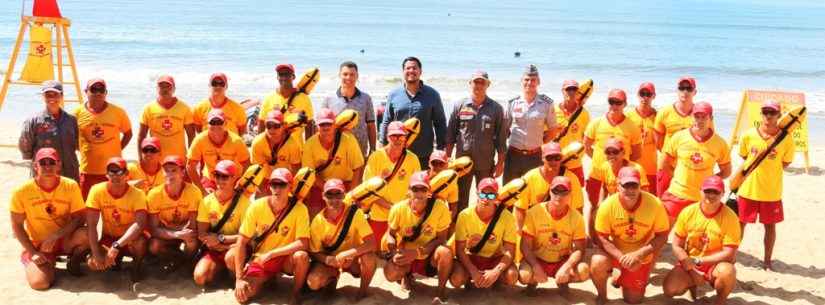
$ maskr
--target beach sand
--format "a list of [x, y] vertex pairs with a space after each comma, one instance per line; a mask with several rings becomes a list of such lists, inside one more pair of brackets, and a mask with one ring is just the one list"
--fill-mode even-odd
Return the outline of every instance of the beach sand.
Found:
[[[785, 177], [785, 222], [778, 225], [778, 236], [774, 256], [775, 273], [761, 270], [763, 228], [759, 225], [749, 226], [745, 233], [736, 264], [738, 285], [730, 297], [729, 304], [825, 304], [825, 238], [821, 235], [825, 230], [825, 222], [821, 222], [819, 205], [825, 203], [818, 195], [824, 181], [822, 175], [825, 168], [825, 145], [811, 148], [811, 175], [804, 174], [799, 163], [792, 165]], [[126, 272], [87, 273], [84, 277], [72, 277], [63, 270], [59, 271], [55, 285], [49, 291], [39, 292], [31, 290], [26, 283], [19, 257], [21, 248], [11, 232], [8, 217], [0, 217], [0, 241], [4, 246], [0, 248], [0, 289], [7, 304], [165, 304], [234, 304], [232, 282], [225, 280], [216, 287], [203, 292], [193, 283], [191, 275], [182, 271], [162, 279], [156, 266], [147, 266], [144, 280], [133, 291]], [[522, 294], [523, 287], [494, 290], [478, 290], [450, 289], [448, 303], [453, 304], [550, 304], [554, 303], [593, 304], [595, 289], [590, 281], [572, 285], [568, 298], [561, 297], [552, 283], [540, 286], [540, 296], [531, 298]], [[0, 125], [0, 170], [0, 208], [8, 210], [10, 191], [28, 178], [28, 162], [21, 160], [18, 150], [5, 144], [16, 144], [20, 127]], [[429, 304], [435, 293], [436, 279], [419, 280], [413, 295], [401, 289], [398, 284], [386, 282], [380, 269], [372, 283], [369, 297], [357, 304]], [[691, 304], [687, 295], [671, 300], [663, 296], [661, 284], [666, 273], [672, 266], [673, 257], [667, 245], [661, 261], [656, 264], [648, 287], [646, 304]], [[306, 296], [304, 304], [355, 304], [353, 297], [359, 282], [346, 273], [339, 281], [337, 294], [329, 298], [314, 294]], [[291, 278], [282, 278], [268, 288], [254, 303], [279, 304], [286, 302]], [[714, 293], [708, 285], [700, 288], [701, 302], [709, 302]], [[611, 287], [608, 292], [612, 304], [623, 304], [619, 290]], [[126, 157], [134, 159], [135, 147], [128, 147]]]

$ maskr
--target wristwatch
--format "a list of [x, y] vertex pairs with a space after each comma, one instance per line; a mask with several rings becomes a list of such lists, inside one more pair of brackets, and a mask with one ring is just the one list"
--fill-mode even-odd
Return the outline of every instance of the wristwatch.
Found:
[[693, 257], [693, 262], [695, 266], [701, 266], [702, 262], [701, 258], [695, 257], [694, 259]]
[[119, 242], [117, 241], [113, 241], [111, 245], [111, 247], [117, 250], [120, 250], [120, 246], [121, 246]]
[[217, 239], [220, 243], [224, 243], [225, 239], [225, 236], [223, 234], [219, 234], [217, 235]]

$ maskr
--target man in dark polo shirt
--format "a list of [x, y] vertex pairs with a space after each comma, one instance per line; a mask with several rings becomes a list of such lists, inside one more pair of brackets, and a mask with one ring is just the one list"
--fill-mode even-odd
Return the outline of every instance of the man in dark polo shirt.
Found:
[[421, 123], [421, 131], [414, 142], [409, 147], [418, 157], [422, 169], [429, 169], [428, 161], [435, 141], [437, 149], [443, 149], [445, 144], [446, 120], [442, 102], [439, 93], [434, 89], [426, 85], [420, 79], [421, 71], [421, 61], [415, 57], [408, 57], [402, 62], [404, 85], [390, 92], [379, 133], [379, 138], [382, 144], [387, 145], [386, 131], [390, 122], [397, 121], [404, 121], [412, 117], [418, 118]]
[[473, 74], [469, 83], [471, 88], [471, 96], [456, 103], [450, 115], [446, 136], [446, 154], [451, 157], [454, 147], [456, 152], [455, 157], [470, 156], [474, 163], [472, 173], [461, 177], [458, 182], [459, 193], [458, 212], [467, 207], [469, 196], [470, 186], [474, 177], [477, 184], [482, 178], [502, 176], [506, 149], [507, 131], [503, 108], [500, 104], [488, 97], [486, 93], [490, 83], [488, 74], [482, 71], [478, 71]]
[[[46, 106], [45, 110], [25, 120], [18, 144], [19, 149], [24, 159], [31, 160], [39, 149], [46, 147], [54, 148], [58, 152], [61, 162], [60, 175], [79, 181], [79, 163], [75, 153], [78, 143], [78, 127], [76, 118], [62, 109], [63, 97], [63, 86], [59, 81], [49, 80], [42, 84], [41, 92]], [[31, 173], [33, 178], [34, 174], [33, 166]]]

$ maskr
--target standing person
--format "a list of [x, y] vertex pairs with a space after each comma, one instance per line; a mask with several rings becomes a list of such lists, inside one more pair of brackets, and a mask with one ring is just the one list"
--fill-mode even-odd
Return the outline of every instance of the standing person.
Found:
[[585, 132], [584, 146], [588, 155], [592, 160], [591, 167], [595, 165], [600, 164], [606, 160], [604, 152], [607, 141], [611, 138], [617, 138], [621, 139], [625, 147], [631, 148], [624, 151], [624, 157], [632, 161], [638, 160], [641, 155], [641, 131], [634, 123], [625, 116], [624, 109], [627, 104], [627, 100], [626, 93], [620, 89], [612, 89], [608, 95], [609, 106], [608, 111], [603, 118], [598, 118], [590, 123]]
[[157, 186], [163, 185], [165, 180], [164, 173], [162, 169], [160, 154], [160, 142], [158, 138], [152, 137], [145, 137], [140, 144], [140, 157], [138, 163], [128, 163], [129, 184], [135, 186], [146, 194], [153, 188]]
[[671, 174], [663, 170], [663, 165], [665, 157], [664, 150], [669, 140], [676, 132], [689, 128], [694, 124], [692, 115], [694, 104], [694, 98], [697, 92], [697, 85], [695, 79], [686, 75], [677, 81], [678, 99], [671, 107], [666, 107], [657, 112], [654, 122], [654, 126], [656, 145], [658, 149], [661, 153], [658, 161], [659, 163], [656, 186], [657, 186], [656, 194], [661, 197], [665, 191], [669, 188], [670, 182], [672, 178]]
[[32, 290], [45, 290], [50, 288], [55, 279], [55, 264], [58, 255], [70, 255], [67, 269], [73, 274], [77, 273], [82, 254], [89, 246], [86, 229], [82, 227], [84, 204], [78, 183], [58, 174], [61, 166], [59, 155], [55, 149], [47, 147], [37, 151], [34, 158], [36, 175], [12, 191], [9, 209], [11, 217], [11, 228], [15, 237], [22, 247], [21, 260], [23, 264], [27, 281]]
[[593, 206], [597, 207], [599, 202], [618, 191], [618, 181], [617, 176], [621, 168], [628, 166], [636, 168], [642, 174], [640, 184], [643, 191], [650, 192], [649, 182], [644, 168], [636, 162], [630, 161], [625, 157], [623, 142], [618, 138], [610, 138], [605, 145], [605, 155], [607, 159], [600, 164], [594, 164], [590, 173], [586, 188], [588, 192], [589, 199]]
[[334, 96], [327, 97], [321, 104], [321, 108], [328, 108], [337, 114], [347, 109], [352, 109], [358, 113], [358, 122], [355, 128], [352, 129], [352, 133], [358, 141], [360, 148], [366, 159], [372, 152], [377, 150], [376, 143], [376, 117], [373, 102], [370, 95], [356, 87], [359, 75], [358, 70], [358, 66], [353, 61], [346, 61], [340, 64], [339, 71], [340, 85]]
[[553, 100], [547, 96], [538, 93], [538, 87], [540, 83], [539, 73], [537, 67], [531, 64], [526, 67], [521, 79], [522, 89], [522, 94], [508, 102], [505, 113], [506, 123], [508, 134], [508, 150], [506, 156], [503, 183], [507, 183], [511, 180], [521, 176], [531, 169], [541, 165], [541, 145], [554, 139], [556, 132], [556, 115]]
[[84, 199], [85, 199], [91, 186], [98, 183], [107, 181], [106, 172], [106, 162], [113, 157], [121, 157], [123, 148], [127, 146], [132, 137], [131, 123], [126, 113], [122, 108], [107, 101], [107, 85], [103, 79], [97, 78], [88, 81], [85, 90], [88, 100], [82, 107], [77, 107], [74, 114], [77, 119], [79, 134], [80, 171], [79, 182]]
[[[729, 148], [725, 140], [712, 129], [713, 111], [711, 104], [704, 102], [694, 104], [693, 111], [694, 124], [690, 128], [676, 133], [669, 140], [668, 145], [662, 150], [665, 154], [663, 170], [673, 178], [667, 190], [660, 196], [661, 200], [668, 212], [672, 224], [684, 207], [701, 199], [701, 185], [703, 180], [712, 175], [717, 175], [724, 179], [730, 175], [731, 171], [730, 155]], [[714, 166], [719, 166], [719, 172], [714, 173]]]
[[[561, 103], [556, 105], [554, 110], [556, 115], [557, 129], [557, 140], [561, 147], [565, 147], [573, 142], [584, 143], [584, 131], [590, 122], [590, 115], [588, 110], [583, 106], [587, 98], [578, 93], [579, 85], [575, 80], [567, 80], [563, 82], [562, 91], [564, 99]], [[585, 177], [580, 157], [566, 163], [566, 168], [574, 173], [577, 177], [580, 185], [585, 185]]]
[[45, 147], [52, 147], [57, 151], [62, 161], [60, 175], [78, 181], [79, 177], [79, 166], [76, 154], [78, 139], [78, 126], [76, 118], [62, 109], [63, 99], [63, 86], [59, 81], [50, 80], [43, 83], [41, 87], [41, 92], [45, 106], [45, 110], [29, 118], [24, 122], [18, 143], [18, 147], [24, 160], [32, 160], [31, 177], [35, 176], [34, 164], [33, 160], [36, 152]]
[[269, 112], [275, 109], [281, 110], [285, 110], [284, 116], [291, 113], [302, 113], [307, 116], [308, 122], [303, 130], [297, 130], [293, 131], [292, 136], [303, 145], [305, 139], [309, 139], [315, 132], [315, 125], [313, 121], [314, 115], [312, 102], [309, 96], [294, 87], [293, 82], [296, 78], [294, 65], [286, 63], [282, 63], [275, 66], [279, 86], [277, 90], [266, 96], [261, 106], [258, 121], [258, 131], [261, 132], [265, 129], [264, 123]]
[[476, 71], [472, 76], [469, 82], [471, 91], [471, 96], [458, 102], [450, 114], [446, 137], [446, 154], [451, 157], [455, 147], [456, 158], [469, 155], [473, 160], [474, 164], [471, 173], [459, 178], [459, 194], [458, 211], [462, 210], [467, 207], [471, 183], [478, 182], [484, 178], [501, 176], [503, 172], [506, 147], [506, 137], [507, 129], [505, 125], [503, 109], [501, 105], [487, 96], [487, 90], [491, 84], [488, 74], [482, 71]]
[[[267, 116], [265, 123], [266, 131], [258, 134], [252, 141], [251, 154], [251, 163], [263, 166], [263, 177], [268, 177], [275, 168], [285, 168], [289, 169], [291, 173], [295, 174], [301, 166], [302, 157], [301, 144], [295, 138], [290, 136], [284, 121], [284, 116], [280, 110], [273, 110]], [[269, 188], [265, 180], [258, 189], [257, 196], [269, 195]]]
[[[218, 162], [222, 160], [231, 160], [236, 162], [241, 165], [242, 170], [246, 169], [250, 162], [250, 157], [249, 152], [242, 138], [226, 130], [225, 126], [227, 121], [225, 114], [222, 109], [214, 109], [209, 112], [208, 117], [209, 129], [205, 132], [200, 133], [193, 142], [192, 146], [187, 155], [188, 161], [187, 174], [193, 184], [200, 189], [202, 193], [210, 193], [215, 190], [214, 170]], [[202, 171], [197, 170], [202, 165]]]
[[580, 213], [584, 213], [583, 208], [584, 197], [581, 186], [578, 182], [576, 174], [570, 170], [562, 169], [561, 165], [562, 153], [560, 145], [555, 142], [549, 142], [541, 146], [542, 151], [543, 165], [535, 168], [527, 172], [523, 177], [526, 187], [520, 195], [519, 200], [515, 202], [513, 211], [515, 216], [517, 227], [520, 231], [522, 229], [526, 215], [530, 208], [540, 203], [548, 201], [551, 197], [551, 190], [550, 186], [554, 178], [558, 176], [564, 176], [571, 179], [571, 190], [569, 206]]
[[[748, 223], [755, 223], [758, 217], [760, 222], [765, 226], [763, 269], [772, 270], [771, 260], [776, 237], [776, 224], [784, 220], [782, 200], [783, 184], [783, 170], [793, 161], [795, 148], [792, 137], [785, 137], [768, 155], [744, 180], [738, 190], [738, 198], [739, 216], [742, 233]], [[773, 142], [780, 131], [777, 123], [781, 114], [781, 105], [775, 101], [767, 101], [761, 106], [762, 124], [746, 132], [741, 139], [739, 155], [746, 160], [752, 161]]]
[[657, 114], [656, 110], [652, 105], [656, 95], [655, 87], [653, 83], [649, 82], [643, 82], [640, 86], [637, 92], [639, 103], [634, 109], [626, 112], [627, 117], [640, 129], [642, 141], [641, 146], [641, 155], [637, 162], [643, 167], [647, 180], [650, 184], [649, 188], [651, 193], [656, 194], [656, 176], [658, 165], [656, 139], [654, 126], [655, 118]]
[[191, 145], [196, 134], [195, 127], [192, 120], [192, 111], [186, 103], [175, 96], [175, 81], [171, 76], [163, 75], [157, 81], [157, 89], [158, 97], [144, 107], [140, 122], [140, 128], [137, 140], [140, 144], [148, 134], [159, 139], [161, 143], [161, 158], [171, 155], [184, 156]]
[[388, 125], [394, 121], [404, 121], [412, 117], [419, 118], [421, 125], [421, 132], [409, 148], [419, 158], [420, 168], [427, 169], [429, 156], [432, 151], [434, 142], [437, 149], [444, 149], [447, 130], [447, 123], [441, 98], [438, 92], [430, 86], [425, 85], [421, 79], [422, 67], [421, 61], [415, 57], [406, 57], [402, 63], [404, 85], [388, 93], [388, 99], [379, 132], [379, 141], [384, 145], [388, 144], [387, 131]]
[[199, 102], [192, 110], [193, 120], [196, 132], [202, 132], [208, 128], [207, 115], [213, 109], [222, 109], [226, 115], [227, 122], [226, 127], [227, 130], [237, 135], [242, 136], [246, 133], [246, 113], [244, 108], [238, 103], [226, 96], [228, 88], [228, 77], [223, 73], [218, 72], [211, 75], [209, 79], [210, 93], [209, 97]]

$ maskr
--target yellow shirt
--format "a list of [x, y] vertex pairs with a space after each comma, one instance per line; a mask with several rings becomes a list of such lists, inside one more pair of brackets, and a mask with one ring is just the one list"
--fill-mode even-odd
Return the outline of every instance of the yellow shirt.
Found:
[[103, 235], [118, 238], [125, 234], [128, 229], [135, 221], [135, 214], [139, 211], [146, 211], [147, 207], [146, 196], [141, 190], [129, 185], [127, 192], [119, 198], [115, 198], [107, 189], [108, 182], [95, 184], [90, 190], [86, 204], [87, 208], [100, 211]]
[[[212, 227], [216, 225], [224, 215], [224, 214], [231, 204], [231, 198], [223, 202], [219, 201], [214, 193], [211, 193], [204, 198], [198, 209], [197, 222], [208, 223]], [[233, 235], [237, 234], [246, 211], [250, 203], [249, 197], [242, 195], [239, 199], [237, 205], [226, 223], [221, 228], [220, 233], [226, 235]]]
[[[310, 252], [315, 253], [324, 252], [324, 248], [333, 245], [338, 238], [348, 211], [349, 207], [348, 205], [339, 216], [338, 219], [329, 219], [325, 217], [323, 212], [317, 214], [313, 219], [310, 226]], [[365, 215], [361, 210], [357, 208], [346, 236], [341, 244], [333, 253], [329, 253], [329, 255], [336, 255], [344, 251], [355, 248], [361, 245], [367, 237], [373, 236], [373, 232], [366, 219]]]
[[[743, 182], [738, 191], [739, 196], [753, 200], [773, 202], [781, 200], [783, 192], [783, 162], [789, 163], [793, 161], [795, 150], [792, 137], [788, 136], [768, 154], [766, 158], [755, 168]], [[746, 158], [752, 162], [760, 152], [766, 150], [775, 137], [767, 139], [762, 137], [755, 127], [745, 133], [741, 139], [739, 154], [742, 158]]]
[[162, 168], [163, 167], [159, 167], [157, 172], [151, 175], [147, 174], [140, 165], [138, 162], [128, 163], [129, 180], [141, 180], [145, 181], [143, 188], [138, 188], [146, 194], [153, 188], [160, 185], [164, 184], [165, 180], [165, 174]]
[[593, 146], [593, 153], [592, 164], [599, 164], [607, 159], [604, 153], [604, 151], [607, 140], [614, 137], [620, 139], [624, 145], [624, 154], [626, 159], [630, 159], [633, 145], [640, 145], [642, 142], [641, 131], [631, 120], [626, 117], [620, 122], [612, 124], [605, 114], [605, 117], [599, 118], [591, 122], [585, 131], [585, 137], [594, 141]]
[[[395, 204], [407, 197], [410, 178], [412, 174], [420, 170], [420, 164], [416, 155], [407, 149], [405, 158], [397, 172], [378, 193], [392, 204]], [[385, 177], [391, 173], [395, 165], [390, 159], [385, 149], [381, 149], [372, 153], [369, 158], [363, 174], [363, 180], [378, 176]], [[377, 221], [386, 221], [388, 218], [388, 210], [378, 205], [373, 205], [370, 209], [370, 219]]]
[[546, 202], [534, 206], [527, 211], [524, 226], [522, 230], [522, 234], [533, 238], [533, 242], [530, 246], [537, 258], [549, 263], [553, 263], [560, 262], [572, 253], [573, 249], [574, 241], [586, 239], [583, 216], [577, 210], [568, 208], [568, 210], [563, 216], [556, 218], [549, 213]]
[[218, 108], [213, 108], [208, 97], [199, 102], [192, 110], [192, 120], [195, 125], [200, 126], [198, 132], [205, 131], [208, 127], [207, 117], [209, 112], [213, 109], [221, 109], [224, 113], [226, 117], [224, 127], [229, 131], [237, 135], [240, 128], [246, 125], [246, 111], [242, 106], [233, 100], [228, 98], [222, 106]]
[[654, 124], [656, 115], [654, 114], [644, 118], [635, 108], [626, 112], [626, 116], [641, 130], [641, 156], [637, 161], [644, 169], [647, 175], [655, 175], [657, 172], [657, 153], [658, 151], [656, 145]]
[[[476, 255], [488, 258], [503, 255], [504, 247], [504, 242], [516, 245], [517, 234], [515, 218], [511, 212], [505, 209], [502, 213], [488, 240], [482, 248]], [[455, 249], [458, 251], [468, 251], [479, 242], [487, 228], [487, 223], [481, 220], [475, 210], [476, 206], [470, 206], [459, 213], [455, 229], [454, 239], [457, 241], [466, 241], [466, 249]]]
[[[639, 249], [651, 241], [657, 233], [667, 232], [669, 228], [669, 219], [666, 211], [658, 198], [647, 192], [642, 191], [640, 201], [635, 209], [631, 211], [625, 209], [620, 202], [618, 193], [608, 197], [599, 205], [595, 220], [595, 229], [597, 233], [607, 235], [613, 244], [623, 253], [628, 253]], [[652, 254], [644, 258], [644, 263], [652, 262]]]
[[[309, 121], [314, 120], [313, 106], [310, 98], [307, 94], [299, 93], [292, 100], [291, 106], [287, 107], [287, 111], [284, 115], [288, 113], [298, 113], [304, 111]], [[273, 110], [277, 105], [279, 110], [282, 106], [281, 105], [287, 104], [288, 98], [283, 96], [277, 91], [275, 91], [265, 97], [264, 101], [262, 103], [258, 117], [259, 121], [265, 121], [266, 118], [269, 112]], [[304, 144], [304, 128], [298, 128], [292, 132], [291, 136], [302, 145]]]
[[[347, 182], [352, 180], [355, 170], [364, 166], [364, 157], [360, 150], [358, 142], [350, 133], [344, 132], [341, 137], [338, 149], [331, 164], [322, 171], [316, 174], [318, 179], [325, 181], [333, 178], [337, 178]], [[320, 136], [318, 134], [311, 136], [304, 146], [302, 158], [302, 167], [316, 168], [324, 163], [328, 160], [330, 152], [321, 145]]]
[[65, 177], [60, 177], [60, 181], [54, 190], [48, 192], [42, 189], [35, 183], [34, 179], [30, 179], [12, 191], [9, 209], [11, 213], [25, 214], [25, 228], [31, 241], [36, 245], [43, 241], [70, 222], [72, 213], [84, 211], [84, 203], [79, 186], [75, 181]]
[[688, 129], [675, 133], [663, 151], [666, 154], [676, 160], [672, 181], [667, 191], [680, 198], [695, 201], [701, 200], [700, 188], [705, 178], [713, 175], [714, 165], [722, 165], [730, 163], [729, 146], [719, 135], [714, 133], [711, 138], [703, 142], [698, 142]]
[[[559, 140], [559, 144], [563, 148], [570, 144], [572, 142], [578, 142], [583, 143], [585, 127], [590, 123], [590, 116], [588, 111], [583, 108], [580, 114], [569, 128], [565, 136]], [[572, 117], [573, 113], [566, 114], [560, 103], [555, 105], [556, 120], [559, 127], [564, 128], [569, 125], [569, 119]], [[580, 168], [582, 165], [580, 158], [575, 160], [572, 160], [567, 163], [567, 167], [573, 169]]]
[[[536, 204], [549, 200], [550, 182], [543, 177], [541, 173], [541, 167], [537, 167], [527, 172], [522, 178], [525, 180], [526, 186], [525, 190], [520, 194], [519, 199], [515, 204], [515, 207], [526, 211]], [[570, 207], [578, 210], [583, 208], [584, 196], [582, 191], [582, 187], [575, 174], [570, 170], [566, 170], [564, 176], [569, 178], [571, 181]]]
[[256, 164], [260, 164], [263, 166], [264, 176], [268, 178], [275, 168], [285, 168], [290, 169], [293, 165], [300, 168], [302, 155], [301, 147], [297, 141], [290, 136], [278, 151], [276, 155], [276, 162], [274, 166], [268, 165], [272, 158], [272, 149], [275, 144], [268, 141], [265, 133], [257, 134], [252, 143], [251, 152], [251, 163]]
[[[280, 224], [276, 231], [271, 232], [263, 241], [254, 255], [256, 256], [286, 245], [302, 238], [309, 239], [309, 219], [308, 210], [303, 203], [298, 202]], [[238, 233], [247, 238], [253, 239], [266, 232], [269, 227], [275, 223], [276, 217], [273, 213], [267, 201], [269, 197], [263, 197], [252, 202], [248, 208]]]
[[161, 148], [160, 153], [161, 160], [167, 156], [171, 155], [184, 156], [187, 150], [185, 126], [193, 123], [191, 110], [185, 102], [181, 100], [177, 100], [171, 108], [166, 108], [154, 101], [149, 102], [143, 109], [143, 113], [139, 123], [148, 127], [150, 135], [159, 139]]
[[231, 160], [241, 164], [250, 160], [249, 152], [243, 140], [237, 135], [228, 132], [224, 143], [217, 145], [210, 140], [208, 136], [208, 132], [202, 132], [196, 136], [187, 156], [190, 161], [202, 161], [204, 165], [203, 168], [203, 174], [208, 178], [213, 179], [212, 175], [215, 167], [220, 160]]
[[700, 207], [700, 203], [695, 203], [685, 208], [679, 215], [674, 226], [674, 233], [681, 238], [685, 239], [685, 249], [690, 257], [702, 257], [714, 254], [720, 251], [725, 247], [738, 247], [741, 240], [741, 231], [737, 215], [729, 208], [723, 204], [720, 207], [719, 211], [712, 215], [705, 214]]
[[198, 188], [192, 184], [188, 183], [184, 183], [184, 187], [179, 198], [172, 198], [167, 192], [165, 185], [159, 186], [152, 189], [147, 196], [147, 204], [149, 214], [157, 214], [163, 226], [171, 228], [176, 228], [186, 224], [189, 220], [189, 213], [193, 212], [197, 212], [203, 198], [202, 194]]
[[682, 114], [677, 110], [675, 105], [671, 105], [660, 110], [657, 114], [654, 121], [654, 131], [665, 135], [662, 151], [672, 136], [677, 132], [688, 128], [692, 126], [694, 122], [694, 120], [691, 113]]
[[[616, 193], [618, 190], [618, 178], [617, 176], [618, 172], [614, 172], [609, 162], [610, 161], [605, 161], [600, 164], [594, 165], [589, 177], [592, 179], [602, 182], [603, 186], [606, 190], [608, 195]], [[636, 168], [640, 174], [640, 187], [649, 187], [649, 182], [646, 176], [648, 172], [639, 164], [635, 162], [625, 160], [625, 166], [630, 166]]]
[[[451, 214], [449, 208], [445, 202], [441, 200], [435, 200], [432, 211], [422, 226], [421, 232], [417, 239], [411, 242], [407, 242], [403, 240], [404, 236], [411, 236], [415, 227], [420, 221], [421, 215], [417, 215], [413, 210], [408, 200], [404, 200], [394, 205], [390, 211], [389, 216], [388, 225], [389, 229], [396, 231], [396, 243], [404, 249], [416, 249], [425, 245], [437, 237], [438, 233], [448, 229], [451, 223]], [[421, 254], [416, 259], [426, 259], [429, 254]]]
[[80, 172], [87, 174], [104, 175], [106, 172], [106, 163], [111, 157], [121, 157], [121, 133], [126, 133], [131, 131], [131, 123], [125, 111], [121, 108], [109, 102], [105, 109], [99, 113], [95, 113], [84, 106], [76, 108], [74, 114], [77, 119], [79, 135], [79, 144], [80, 160], [79, 164]]

